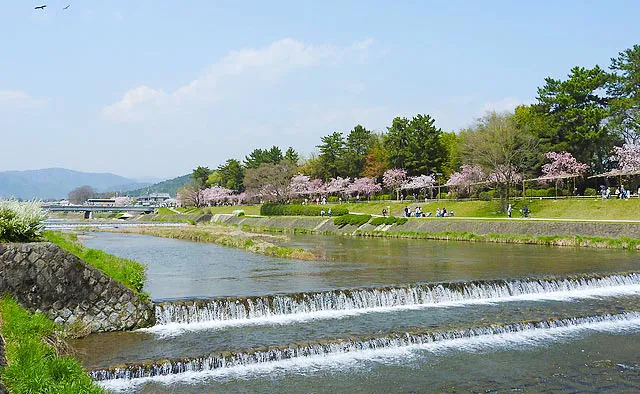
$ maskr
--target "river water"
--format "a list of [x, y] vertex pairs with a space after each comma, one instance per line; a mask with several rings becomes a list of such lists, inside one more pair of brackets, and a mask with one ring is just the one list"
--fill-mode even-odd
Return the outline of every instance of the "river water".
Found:
[[300, 261], [271, 258], [210, 244], [126, 234], [93, 233], [82, 239], [85, 245], [148, 264], [147, 290], [157, 305], [158, 325], [131, 333], [96, 334], [75, 342], [84, 364], [104, 387], [114, 391], [143, 393], [274, 392], [512, 392], [632, 392], [640, 390], [640, 261], [635, 253], [609, 250], [414, 240], [320, 236], [294, 236], [284, 244], [307, 248], [324, 257], [322, 261]]

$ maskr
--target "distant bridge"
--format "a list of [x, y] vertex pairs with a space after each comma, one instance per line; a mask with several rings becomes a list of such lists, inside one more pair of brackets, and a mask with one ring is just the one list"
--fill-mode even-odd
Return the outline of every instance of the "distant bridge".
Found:
[[91, 218], [93, 212], [129, 212], [150, 213], [154, 213], [154, 207], [146, 206], [102, 206], [98, 205], [94, 206], [90, 205], [70, 205], [66, 206], [50, 205], [43, 205], [41, 209], [54, 212], [84, 212], [85, 219]]

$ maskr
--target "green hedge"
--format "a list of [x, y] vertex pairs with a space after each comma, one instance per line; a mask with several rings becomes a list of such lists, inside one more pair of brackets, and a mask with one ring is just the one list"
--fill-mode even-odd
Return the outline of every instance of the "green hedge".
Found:
[[348, 209], [341, 207], [321, 205], [308, 205], [286, 204], [280, 204], [266, 203], [261, 206], [260, 214], [264, 216], [321, 216], [321, 211], [325, 211], [326, 216], [331, 208], [333, 216], [340, 216], [348, 214]]
[[338, 217], [334, 219], [334, 224], [342, 227], [346, 225], [360, 226], [366, 223], [371, 219], [371, 215], [367, 214], [345, 214], [345, 215]]
[[371, 220], [370, 224], [377, 226], [384, 224], [385, 225], [391, 225], [395, 224], [397, 225], [401, 225], [405, 224], [408, 220], [407, 218], [403, 217], [397, 217], [391, 216], [389, 217], [377, 217], [372, 220]]

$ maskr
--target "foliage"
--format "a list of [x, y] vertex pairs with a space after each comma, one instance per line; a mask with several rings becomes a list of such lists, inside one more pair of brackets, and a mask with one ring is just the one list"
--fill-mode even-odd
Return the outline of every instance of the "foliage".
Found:
[[55, 244], [93, 266], [137, 293], [142, 291], [146, 277], [145, 271], [146, 267], [141, 263], [109, 254], [101, 250], [86, 248], [77, 240], [77, 235], [69, 233], [65, 233], [57, 231], [45, 231], [44, 236], [46, 240]]
[[68, 199], [70, 203], [75, 204], [81, 204], [85, 203], [88, 199], [93, 197], [96, 195], [96, 191], [92, 187], [88, 185], [84, 185], [76, 188], [70, 191], [68, 195]]
[[240, 191], [244, 190], [243, 182], [245, 174], [245, 170], [240, 161], [233, 159], [228, 159], [224, 164], [219, 166], [209, 177], [207, 181], [209, 185], [220, 186], [231, 190]]
[[379, 217], [373, 218], [370, 223], [370, 224], [376, 226], [383, 225], [394, 225], [392, 224], [400, 225], [405, 224], [408, 220], [408, 218], [402, 217], [388, 216], [390, 217]]
[[8, 296], [0, 300], [0, 313], [3, 319], [2, 334], [6, 342], [6, 353], [8, 361], [8, 365], [0, 371], [0, 376], [7, 387], [12, 394], [53, 393], [104, 393], [88, 376], [77, 361], [70, 357], [56, 354], [56, 349], [44, 343], [44, 338], [62, 334], [56, 332], [54, 323], [41, 314], [32, 314], [27, 312]]
[[26, 242], [38, 240], [42, 233], [44, 224], [47, 217], [45, 212], [40, 208], [40, 203], [36, 201], [24, 202], [19, 202], [15, 200], [0, 200], [0, 242]]
[[330, 179], [327, 183], [325, 187], [325, 191], [330, 194], [342, 194], [347, 193], [352, 180], [348, 177], [344, 178], [338, 176], [338, 177]]
[[529, 167], [535, 158], [535, 154], [537, 147], [537, 140], [530, 135], [521, 131], [516, 128], [513, 115], [507, 114], [499, 114], [495, 112], [489, 112], [486, 116], [478, 120], [474, 127], [464, 134], [464, 152], [465, 162], [480, 166], [485, 172], [489, 173], [488, 181], [496, 183], [502, 197], [508, 200], [512, 185], [522, 179], [521, 171]]
[[619, 141], [604, 121], [609, 115], [608, 99], [600, 94], [612, 77], [596, 65], [593, 69], [578, 67], [572, 68], [567, 80], [545, 79], [545, 86], [538, 89], [538, 105], [534, 108], [550, 118], [553, 128], [548, 132], [552, 151], [570, 151], [577, 160], [586, 163], [595, 171], [602, 171], [605, 159], [614, 144]]
[[428, 115], [419, 114], [410, 119], [395, 117], [384, 138], [388, 153], [390, 162], [393, 167], [406, 169], [408, 175], [415, 175], [435, 173], [441, 173], [448, 159], [448, 151], [444, 145], [442, 138], [442, 130], [434, 126], [435, 120]]
[[389, 168], [389, 164], [388, 153], [383, 144], [383, 137], [379, 135], [376, 135], [372, 146], [365, 157], [361, 176], [378, 178], [383, 175], [384, 171]]
[[314, 205], [281, 204], [266, 203], [261, 205], [260, 214], [266, 216], [321, 216], [323, 209], [326, 215], [331, 207], [333, 217], [348, 214], [348, 209], [338, 206]]
[[218, 186], [213, 186], [202, 191], [202, 199], [205, 204], [219, 204], [225, 202], [230, 201], [232, 195], [232, 191], [226, 188]]
[[334, 219], [334, 224], [341, 227], [346, 225], [350, 225], [359, 227], [367, 223], [371, 219], [371, 215], [367, 214], [345, 214]]
[[371, 131], [360, 125], [356, 125], [350, 132], [346, 139], [342, 159], [343, 166], [342, 173], [348, 177], [355, 177], [360, 176], [364, 169], [367, 155], [374, 145], [377, 138]]
[[199, 189], [205, 189], [207, 186], [207, 181], [209, 177], [213, 171], [207, 167], [199, 166], [192, 171], [193, 185]]
[[285, 153], [283, 159], [291, 162], [297, 165], [300, 160], [300, 155], [291, 147], [289, 147]]
[[420, 175], [416, 176], [410, 177], [408, 181], [403, 185], [402, 184], [402, 189], [407, 190], [417, 190], [425, 194], [428, 189], [431, 193], [437, 182], [431, 175]]
[[321, 138], [322, 144], [317, 146], [321, 152], [318, 158], [320, 169], [323, 172], [319, 175], [325, 180], [336, 177], [340, 174], [343, 174], [345, 143], [342, 133], [338, 132], [335, 132]]
[[264, 163], [256, 168], [249, 168], [246, 172], [244, 183], [248, 194], [256, 197], [262, 200], [279, 202], [283, 202], [287, 200], [289, 196], [289, 186], [296, 169], [296, 165], [288, 161], [283, 161], [279, 163]]
[[609, 126], [624, 138], [627, 143], [634, 144], [640, 143], [640, 45], [634, 45], [633, 47], [620, 52], [618, 57], [611, 59], [611, 64], [610, 68], [613, 73], [607, 87], [607, 92], [611, 96], [610, 103], [612, 114], [609, 120]]
[[259, 168], [263, 164], [268, 163], [273, 164], [277, 164], [281, 162], [284, 158], [282, 152], [280, 148], [276, 146], [273, 146], [269, 149], [255, 149], [247, 156], [246, 156], [244, 161], [246, 169], [255, 169]]

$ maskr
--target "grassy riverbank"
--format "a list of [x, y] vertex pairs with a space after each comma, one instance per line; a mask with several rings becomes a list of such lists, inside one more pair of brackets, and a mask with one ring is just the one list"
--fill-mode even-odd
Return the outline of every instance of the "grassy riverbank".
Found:
[[69, 355], [65, 354], [67, 348], [64, 344], [64, 333], [55, 327], [54, 323], [45, 316], [40, 314], [32, 314], [26, 311], [10, 298], [6, 297], [0, 300], [1, 329], [5, 342], [8, 365], [0, 371], [0, 376], [11, 394], [56, 393], [64, 394], [89, 393], [103, 393], [102, 389], [95, 384], [83, 370], [79, 362]]
[[225, 246], [243, 249], [253, 253], [276, 257], [303, 260], [318, 260], [319, 258], [312, 253], [300, 248], [294, 248], [279, 246], [275, 244], [278, 240], [275, 236], [271, 239], [259, 234], [246, 232], [231, 226], [199, 225], [198, 226], [178, 227], [171, 228], [153, 227], [139, 227], [118, 229], [112, 232], [127, 233], [131, 233], [199, 242], [207, 242], [214, 243]]
[[100, 270], [142, 296], [146, 297], [145, 293], [141, 293], [146, 278], [144, 265], [138, 262], [112, 255], [100, 250], [87, 248], [82, 245], [78, 240], [76, 234], [57, 231], [45, 231], [43, 235], [46, 240], [55, 244]]

